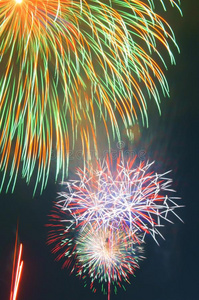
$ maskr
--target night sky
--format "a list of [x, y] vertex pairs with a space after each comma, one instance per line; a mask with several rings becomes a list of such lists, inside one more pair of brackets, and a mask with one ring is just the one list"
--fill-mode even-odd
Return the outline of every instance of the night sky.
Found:
[[[160, 173], [168, 170], [172, 170], [171, 176], [174, 182], [173, 187], [177, 191], [176, 196], [183, 198], [178, 202], [186, 207], [178, 210], [178, 214], [184, 220], [184, 224], [174, 218], [175, 225], [169, 224], [161, 231], [166, 240], [159, 239], [160, 247], [149, 237], [147, 238], [145, 248], [145, 259], [140, 264], [140, 269], [135, 272], [136, 277], [130, 276], [131, 285], [126, 284], [126, 291], [119, 289], [117, 295], [111, 294], [111, 300], [127, 299], [144, 300], [193, 300], [198, 299], [199, 289], [198, 261], [199, 245], [198, 238], [199, 220], [198, 216], [199, 206], [198, 190], [199, 184], [199, 146], [199, 103], [198, 99], [199, 91], [198, 71], [199, 27], [199, 0], [182, 0], [181, 7], [184, 15], [182, 19], [177, 10], [169, 8], [165, 18], [174, 30], [178, 44], [181, 50], [180, 56], [175, 52], [177, 66], [170, 66], [166, 74], [170, 88], [170, 99], [163, 98], [161, 103], [162, 113], [161, 118], [153, 105], [149, 108], [149, 128], [141, 128], [142, 135], [134, 150], [137, 155], [141, 153], [144, 158], [156, 161], [156, 167]], [[48, 216], [52, 207], [52, 202], [57, 198], [57, 192], [64, 188], [54, 181], [54, 171], [52, 166], [47, 187], [40, 197], [39, 191], [33, 198], [32, 193], [34, 185], [34, 178], [28, 187], [24, 180], [18, 179], [14, 194], [1, 192], [0, 197], [1, 208], [0, 213], [0, 300], [9, 299], [15, 237], [17, 220], [19, 219], [19, 237], [24, 246], [23, 254], [24, 266], [18, 300], [68, 300], [87, 299], [91, 300], [108, 299], [99, 290], [96, 294], [92, 293], [88, 287], [84, 289], [83, 282], [74, 274], [70, 275], [68, 269], [62, 269], [62, 262], [54, 262], [55, 257], [51, 254], [50, 249], [46, 244], [48, 230], [45, 226], [48, 222]], [[75, 170], [75, 162], [72, 160], [69, 175], [71, 179]], [[116, 143], [112, 143], [112, 148], [116, 147]]]

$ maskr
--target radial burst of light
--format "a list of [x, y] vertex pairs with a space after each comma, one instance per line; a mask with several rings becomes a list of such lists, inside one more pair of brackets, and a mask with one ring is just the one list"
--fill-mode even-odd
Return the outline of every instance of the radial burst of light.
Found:
[[117, 293], [117, 287], [123, 287], [125, 290], [124, 284], [125, 282], [130, 283], [129, 275], [132, 275], [139, 266], [139, 260], [143, 260], [143, 246], [142, 235], [136, 233], [132, 234], [127, 232], [121, 226], [115, 227], [116, 223], [110, 222], [109, 226], [103, 225], [99, 226], [95, 223], [88, 223], [83, 226], [79, 226], [69, 214], [58, 204], [56, 204], [50, 216], [50, 224], [46, 226], [50, 227], [47, 244], [52, 246], [52, 253], [56, 255], [56, 260], [61, 260], [63, 263], [63, 267], [66, 267], [83, 279], [86, 285], [90, 285], [91, 290], [96, 292], [96, 286], [100, 283], [103, 293], [110, 295], [111, 284], [114, 288], [114, 292]]
[[97, 281], [102, 284], [102, 291], [110, 296], [110, 283], [113, 283], [115, 292], [117, 291], [117, 286], [121, 287], [123, 280], [129, 283], [129, 275], [134, 273], [136, 268], [139, 268], [139, 260], [144, 258], [142, 257], [143, 250], [140, 242], [136, 242], [133, 237], [126, 234], [122, 228], [113, 229], [111, 226], [107, 228], [106, 226], [97, 227], [94, 225], [89, 223], [88, 225], [81, 229], [76, 239], [76, 256], [77, 261], [75, 267], [79, 276], [88, 282], [88, 276], [90, 279], [90, 287], [94, 292], [96, 289], [94, 283]]
[[175, 212], [176, 208], [180, 207], [176, 202], [179, 198], [172, 195], [174, 191], [171, 187], [172, 180], [166, 176], [169, 172], [158, 174], [153, 171], [154, 163], [145, 162], [137, 163], [136, 157], [125, 162], [120, 155], [115, 164], [112, 158], [108, 158], [102, 162], [97, 162], [96, 167], [91, 167], [85, 170], [78, 169], [77, 175], [80, 177], [75, 181], [70, 181], [66, 183], [68, 191], [60, 193], [61, 198], [58, 202], [62, 209], [71, 214], [76, 224], [83, 227], [90, 222], [99, 226], [111, 226], [114, 230], [120, 225], [127, 234], [144, 233], [143, 240], [146, 234], [150, 234], [157, 243], [157, 235], [161, 235], [159, 228], [163, 226], [165, 220], [170, 222], [170, 215], [173, 214], [179, 218]]
[[[41, 191], [46, 186], [51, 164], [52, 149], [55, 149], [56, 165], [56, 179], [60, 171], [63, 178], [67, 174], [69, 157], [69, 149], [73, 147], [77, 139], [81, 141], [83, 156], [89, 155], [90, 148], [92, 143], [97, 156], [97, 115], [101, 120], [109, 142], [110, 134], [120, 140], [120, 132], [117, 121], [119, 116], [127, 129], [135, 123], [140, 116], [143, 123], [147, 125], [147, 107], [146, 98], [153, 97], [159, 109], [160, 97], [158, 86], [165, 96], [169, 93], [168, 85], [162, 69], [166, 65], [163, 58], [163, 53], [158, 50], [164, 47], [168, 53], [172, 64], [175, 60], [170, 46], [171, 42], [177, 47], [174, 35], [170, 27], [163, 18], [154, 12], [154, 4], [152, 0], [145, 3], [139, 0], [125, 1], [76, 1], [51, 1], [12, 0], [8, 1], [0, 1], [0, 37], [1, 41], [0, 62], [0, 150], [1, 154], [0, 168], [3, 172], [0, 191], [4, 184], [6, 173], [9, 177], [8, 186], [14, 186], [19, 172], [29, 183], [35, 170], [36, 174], [36, 186], [41, 182]], [[112, 133], [110, 133], [106, 123], [108, 119], [112, 125]], [[171, 5], [178, 7], [177, 1], [170, 0]]]

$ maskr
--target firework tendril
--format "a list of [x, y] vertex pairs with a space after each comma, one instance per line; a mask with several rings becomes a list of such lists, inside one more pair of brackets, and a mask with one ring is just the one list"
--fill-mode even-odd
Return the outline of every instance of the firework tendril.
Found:
[[[56, 154], [56, 180], [60, 172], [63, 179], [67, 174], [69, 159], [69, 149], [73, 148], [78, 138], [81, 142], [82, 152], [85, 159], [89, 155], [92, 144], [97, 157], [98, 150], [97, 143], [97, 122], [102, 121], [109, 146], [111, 137], [120, 139], [119, 118], [127, 129], [139, 119], [143, 124], [148, 125], [147, 108], [147, 99], [153, 97], [160, 111], [160, 89], [164, 95], [169, 95], [169, 89], [163, 70], [167, 66], [159, 49], [164, 47], [168, 54], [173, 65], [175, 61], [170, 44], [178, 48], [172, 29], [166, 21], [154, 11], [154, 2], [150, 0], [147, 4], [139, 0], [125, 1], [80, 1], [48, 1], [13, 0], [9, 1], [0, 1], [0, 67], [1, 71], [0, 82], [0, 150], [1, 154], [0, 165], [3, 175], [0, 190], [2, 189], [7, 173], [9, 177], [7, 188], [12, 185], [13, 189], [19, 172], [28, 184], [35, 170], [36, 173], [35, 189], [41, 183], [41, 191], [46, 187], [51, 163], [52, 149]], [[169, 2], [180, 10], [178, 2], [171, 0]], [[112, 125], [108, 131], [107, 119]]]

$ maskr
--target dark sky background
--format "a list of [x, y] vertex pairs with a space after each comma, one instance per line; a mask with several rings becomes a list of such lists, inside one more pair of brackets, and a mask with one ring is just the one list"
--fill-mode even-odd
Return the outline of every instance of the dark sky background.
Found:
[[[171, 175], [174, 181], [174, 187], [177, 191], [176, 195], [181, 197], [180, 203], [187, 206], [177, 212], [184, 221], [184, 225], [176, 218], [174, 225], [167, 224], [162, 232], [167, 240], [159, 240], [160, 246], [156, 245], [154, 241], [149, 237], [146, 244], [145, 253], [146, 259], [140, 263], [140, 270], [136, 270], [136, 277], [130, 276], [131, 285], [126, 285], [127, 291], [119, 289], [117, 295], [111, 294], [111, 300], [127, 299], [144, 300], [187, 300], [198, 299], [199, 291], [198, 259], [199, 247], [198, 233], [199, 225], [199, 199], [198, 195], [199, 179], [199, 146], [199, 88], [198, 74], [199, 24], [199, 0], [182, 0], [183, 19], [175, 9], [169, 9], [166, 18], [174, 30], [181, 52], [180, 56], [176, 54], [177, 66], [170, 66], [166, 74], [170, 87], [171, 99], [162, 99], [162, 114], [161, 118], [152, 108], [149, 113], [150, 127], [143, 129], [141, 139], [134, 150], [152, 160], [156, 159], [156, 165], [160, 173], [172, 168]], [[24, 266], [18, 300], [68, 300], [87, 299], [91, 300], [108, 299], [99, 292], [95, 294], [88, 288], [83, 288], [83, 282], [74, 275], [69, 275], [68, 269], [61, 269], [62, 263], [54, 261], [54, 257], [46, 244], [47, 230], [45, 225], [48, 221], [48, 215], [52, 207], [52, 203], [56, 198], [57, 192], [61, 189], [60, 185], [54, 183], [54, 178], [52, 169], [47, 187], [41, 197], [39, 194], [32, 198], [33, 184], [27, 187], [24, 181], [18, 180], [14, 193], [0, 193], [0, 300], [9, 299], [14, 245], [17, 220], [19, 217], [19, 237], [24, 246], [23, 254]]]

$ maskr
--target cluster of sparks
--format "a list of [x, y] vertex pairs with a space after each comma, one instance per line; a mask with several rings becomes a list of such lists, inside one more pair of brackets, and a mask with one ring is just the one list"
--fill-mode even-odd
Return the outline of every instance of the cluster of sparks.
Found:
[[48, 243], [54, 245], [53, 252], [57, 254], [58, 259], [65, 258], [64, 266], [70, 266], [74, 258], [76, 261], [72, 271], [76, 270], [78, 275], [88, 280], [88, 276], [91, 280], [90, 287], [95, 290], [93, 286], [95, 279], [104, 285], [104, 283], [112, 283], [120, 286], [123, 280], [129, 282], [128, 277], [129, 274], [134, 274], [135, 269], [139, 267], [138, 261], [142, 259], [143, 245], [146, 235], [150, 234], [157, 243], [157, 235], [162, 236], [159, 228], [163, 226], [165, 220], [170, 222], [170, 213], [178, 217], [175, 211], [179, 206], [176, 202], [178, 198], [169, 196], [173, 191], [171, 187], [172, 180], [167, 177], [167, 173], [163, 174], [158, 174], [152, 171], [153, 163], [146, 163], [142, 162], [138, 165], [136, 157], [125, 161], [120, 155], [115, 165], [111, 157], [101, 162], [96, 162], [96, 166], [84, 170], [78, 169], [78, 180], [66, 182], [67, 191], [62, 193], [56, 204], [56, 213], [52, 213], [51, 218], [52, 224], [49, 226], [57, 226], [50, 231], [48, 239]]
[[[105, 1], [67, 0], [48, 1], [10, 0], [0, 2], [0, 35], [1, 41], [0, 64], [1, 73], [0, 80], [0, 169], [3, 173], [0, 189], [2, 189], [8, 175], [7, 189], [11, 186], [13, 191], [19, 173], [29, 183], [34, 172], [36, 173], [35, 190], [40, 183], [41, 192], [47, 184], [51, 163], [52, 150], [56, 153], [56, 166], [55, 179], [60, 173], [63, 180], [68, 173], [69, 155], [70, 149], [74, 148], [77, 140], [81, 141], [82, 156], [86, 161], [93, 146], [98, 157], [97, 128], [96, 124], [101, 120], [108, 146], [112, 137], [120, 141], [121, 135], [118, 118], [122, 121], [126, 129], [136, 123], [139, 119], [144, 124], [148, 125], [147, 108], [147, 98], [153, 98], [160, 112], [160, 89], [164, 95], [169, 95], [169, 89], [163, 70], [167, 67], [162, 54], [158, 50], [158, 45], [162, 45], [168, 53], [172, 64], [176, 62], [170, 44], [178, 48], [172, 29], [166, 21], [154, 11], [154, 5], [153, 0], [147, 0], [148, 4], [138, 0], [127, 0], [123, 1], [113, 0]], [[180, 12], [179, 1], [169, 0], [172, 6], [176, 6]], [[108, 130], [107, 121], [111, 123], [112, 131]], [[160, 0], [162, 6], [166, 9], [164, 2]]]
[[101, 284], [103, 293], [108, 293], [110, 298], [110, 284], [113, 283], [115, 292], [117, 291], [117, 286], [122, 287], [122, 280], [130, 283], [129, 278], [129, 274], [134, 274], [136, 268], [139, 268], [138, 261], [144, 258], [142, 255], [143, 249], [140, 242], [135, 242], [135, 240], [132, 236], [125, 233], [122, 228], [113, 229], [113, 228], [105, 226], [97, 227], [90, 223], [80, 231], [76, 240], [76, 263], [75, 267], [77, 274], [87, 282], [88, 282], [88, 275], [90, 280], [90, 287], [95, 293], [96, 289], [94, 284], [96, 280]]

